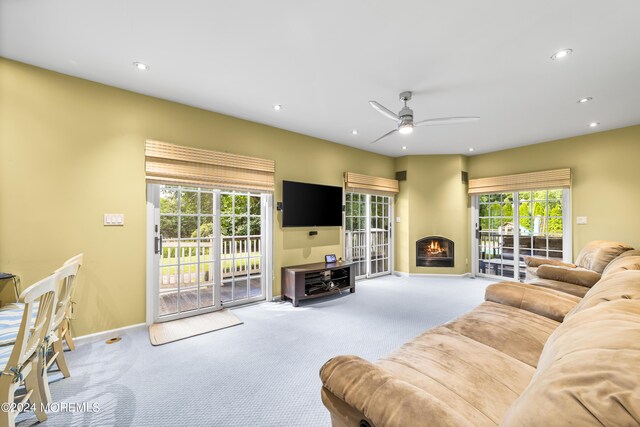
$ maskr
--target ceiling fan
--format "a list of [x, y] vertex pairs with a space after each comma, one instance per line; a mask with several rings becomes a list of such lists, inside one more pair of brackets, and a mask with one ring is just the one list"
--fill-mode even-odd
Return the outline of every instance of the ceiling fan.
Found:
[[404, 106], [397, 115], [376, 101], [368, 101], [372, 107], [383, 115], [397, 122], [398, 127], [385, 134], [372, 142], [372, 144], [377, 142], [388, 136], [396, 132], [403, 134], [410, 134], [416, 126], [441, 125], [462, 123], [476, 121], [480, 119], [480, 117], [469, 116], [436, 118], [428, 119], [417, 122], [414, 122], [413, 115], [413, 110], [407, 106], [407, 101], [411, 100], [412, 96], [412, 92], [406, 91], [399, 94], [399, 99], [404, 102]]

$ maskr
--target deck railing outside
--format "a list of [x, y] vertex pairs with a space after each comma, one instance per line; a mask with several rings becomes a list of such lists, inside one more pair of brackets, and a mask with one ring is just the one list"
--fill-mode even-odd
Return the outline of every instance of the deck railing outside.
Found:
[[[197, 240], [180, 240], [176, 238], [165, 238], [163, 242], [163, 248], [160, 261], [160, 284], [164, 291], [176, 286], [176, 279], [180, 278], [181, 286], [197, 286], [199, 274], [200, 283], [212, 283], [214, 246], [216, 240], [210, 239], [208, 246], [202, 239], [199, 245]], [[261, 236], [249, 236], [247, 237], [222, 237], [221, 242], [221, 270], [223, 280], [234, 277], [257, 274], [261, 273]], [[181, 272], [177, 271], [178, 258], [180, 262]], [[201, 253], [198, 261], [198, 249]]]

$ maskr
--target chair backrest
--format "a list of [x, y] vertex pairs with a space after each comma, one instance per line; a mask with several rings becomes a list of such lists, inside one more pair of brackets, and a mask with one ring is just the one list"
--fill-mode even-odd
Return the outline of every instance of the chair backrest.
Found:
[[[57, 275], [57, 288], [58, 298], [53, 321], [51, 325], [51, 329], [56, 329], [62, 322], [67, 314], [70, 314], [72, 302], [71, 300], [77, 277], [78, 272], [81, 265], [82, 255], [79, 255], [69, 260], [61, 267], [53, 273]], [[70, 262], [75, 259], [76, 261]]]
[[[8, 363], [8, 367], [16, 367], [24, 365], [39, 348], [43, 343], [47, 334], [49, 333], [56, 303], [57, 296], [56, 289], [56, 284], [58, 277], [58, 272], [53, 274], [41, 280], [23, 291], [20, 296], [20, 302], [24, 302], [24, 311], [20, 327], [16, 341]], [[34, 310], [38, 310], [34, 321], [33, 314]]]
[[76, 262], [81, 266], [83, 262], [83, 254], [79, 254], [71, 258], [64, 262], [63, 266], [66, 265], [74, 263], [76, 263]]

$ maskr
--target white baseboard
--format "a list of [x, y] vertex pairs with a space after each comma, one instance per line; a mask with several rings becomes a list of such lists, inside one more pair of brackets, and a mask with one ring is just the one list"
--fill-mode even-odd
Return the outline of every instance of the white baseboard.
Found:
[[472, 277], [472, 274], [468, 272], [467, 273], [459, 274], [439, 274], [417, 273], [411, 273], [399, 272], [395, 272], [395, 275], [399, 277], [444, 277], [442, 278], [449, 277], [458, 277], [456, 278], [465, 277]]
[[73, 340], [75, 344], [79, 344], [98, 341], [105, 340], [111, 338], [120, 336], [127, 333], [139, 330], [146, 329], [147, 325], [144, 323], [136, 324], [114, 329], [95, 333], [77, 337], [74, 337]]

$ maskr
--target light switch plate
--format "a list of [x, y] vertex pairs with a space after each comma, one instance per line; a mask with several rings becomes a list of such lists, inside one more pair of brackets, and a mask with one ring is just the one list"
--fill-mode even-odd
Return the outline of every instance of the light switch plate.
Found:
[[587, 221], [587, 217], [585, 216], [579, 216], [577, 217], [576, 218], [576, 223], [579, 225], [584, 225], [588, 223]]
[[106, 226], [123, 226], [124, 224], [124, 214], [105, 213], [104, 216], [103, 221], [103, 225]]
[[400, 223], [401, 222], [401, 218], [402, 217], [398, 216], [396, 218], [396, 223]]

